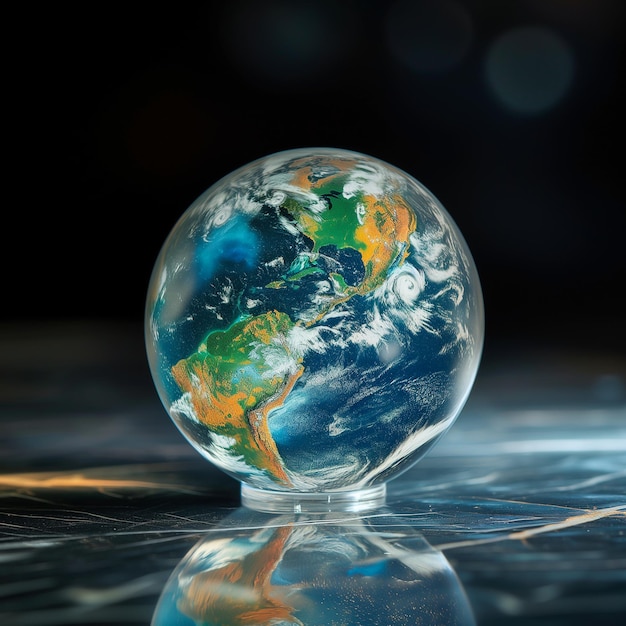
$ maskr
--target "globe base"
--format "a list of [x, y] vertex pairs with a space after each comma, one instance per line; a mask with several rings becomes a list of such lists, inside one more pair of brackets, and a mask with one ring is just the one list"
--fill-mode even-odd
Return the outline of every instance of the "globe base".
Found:
[[350, 491], [333, 491], [313, 493], [305, 492], [288, 492], [260, 489], [241, 483], [241, 502], [243, 506], [256, 511], [270, 513], [312, 513], [335, 512], [360, 512], [365, 511], [383, 506], [386, 501], [386, 485], [382, 484], [367, 488]]

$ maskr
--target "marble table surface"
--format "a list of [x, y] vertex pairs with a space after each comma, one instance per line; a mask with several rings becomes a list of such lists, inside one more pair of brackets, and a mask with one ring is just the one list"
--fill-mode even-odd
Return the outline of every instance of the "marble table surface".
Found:
[[626, 359], [619, 356], [537, 350], [496, 356], [486, 354], [473, 393], [456, 423], [438, 444], [410, 470], [389, 483], [386, 506], [360, 514], [276, 515], [257, 513], [240, 506], [239, 485], [198, 456], [175, 429], [155, 395], [144, 358], [141, 328], [97, 322], [40, 323], [0, 326], [0, 624], [8, 626], [44, 626], [76, 624], [307, 624], [609, 625], [626, 624]]

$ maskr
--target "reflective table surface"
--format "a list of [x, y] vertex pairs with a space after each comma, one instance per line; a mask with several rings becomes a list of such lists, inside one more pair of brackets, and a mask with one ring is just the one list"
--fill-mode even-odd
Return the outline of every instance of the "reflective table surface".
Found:
[[84, 624], [287, 624], [562, 625], [626, 623], [626, 362], [617, 355], [534, 352], [485, 359], [473, 392], [457, 422], [428, 455], [388, 485], [387, 505], [364, 513], [264, 514], [240, 506], [239, 485], [203, 460], [182, 438], [158, 401], [147, 370], [140, 327], [89, 322], [6, 325], [0, 328], [0, 464], [0, 624], [18, 626]]

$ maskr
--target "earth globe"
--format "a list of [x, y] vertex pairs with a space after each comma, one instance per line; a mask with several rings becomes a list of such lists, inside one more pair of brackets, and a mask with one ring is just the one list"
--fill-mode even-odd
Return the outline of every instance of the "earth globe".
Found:
[[145, 342], [150, 371], [162, 404], [181, 433], [200, 454], [240, 483], [242, 505], [267, 512], [345, 510], [364, 510], [384, 503], [387, 482], [413, 466], [448, 431], [467, 401], [479, 367], [484, 337], [483, 297], [476, 266], [459, 228], [437, 198], [413, 176], [386, 161], [352, 150], [325, 147], [284, 150], [250, 162], [215, 182], [184, 211], [162, 245], [149, 281], [145, 312]]

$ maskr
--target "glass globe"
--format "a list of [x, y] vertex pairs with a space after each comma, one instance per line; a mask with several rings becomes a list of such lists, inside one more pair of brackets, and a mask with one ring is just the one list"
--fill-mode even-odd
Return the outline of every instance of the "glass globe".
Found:
[[484, 334], [483, 300], [478, 275], [468, 247], [452, 218], [428, 189], [406, 172], [374, 157], [342, 149], [312, 148], [279, 152], [246, 164], [209, 187], [181, 216], [162, 246], [150, 279], [145, 312], [145, 339], [151, 374], [163, 405], [182, 434], [205, 458], [242, 483], [242, 503], [267, 511], [322, 510], [329, 504], [351, 511], [381, 505], [387, 482], [417, 462], [451, 426], [467, 400], [479, 366]]

